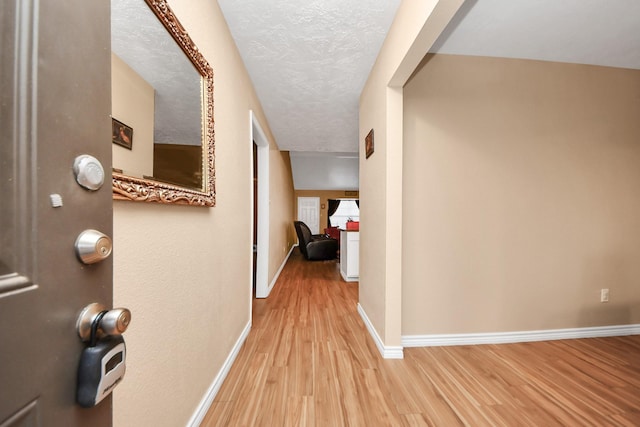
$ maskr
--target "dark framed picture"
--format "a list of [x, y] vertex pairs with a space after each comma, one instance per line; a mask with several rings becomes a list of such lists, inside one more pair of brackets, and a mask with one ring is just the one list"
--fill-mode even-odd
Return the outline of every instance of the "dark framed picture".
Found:
[[373, 154], [374, 150], [374, 132], [372, 128], [365, 139], [365, 148], [366, 158], [368, 158]]
[[117, 120], [112, 118], [112, 142], [125, 148], [132, 150], [133, 134], [133, 130], [132, 128]]

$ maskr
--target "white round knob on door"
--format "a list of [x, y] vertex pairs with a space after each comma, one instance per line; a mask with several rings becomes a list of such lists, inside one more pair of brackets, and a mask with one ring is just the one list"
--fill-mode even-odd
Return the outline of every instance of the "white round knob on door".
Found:
[[108, 236], [96, 230], [88, 229], [81, 233], [76, 240], [75, 245], [76, 252], [80, 260], [85, 264], [92, 264], [108, 258], [112, 251], [112, 241]]
[[104, 169], [99, 160], [92, 156], [88, 155], [77, 156], [74, 162], [73, 168], [77, 183], [88, 190], [95, 191], [101, 188], [104, 183], [104, 178], [105, 176]]

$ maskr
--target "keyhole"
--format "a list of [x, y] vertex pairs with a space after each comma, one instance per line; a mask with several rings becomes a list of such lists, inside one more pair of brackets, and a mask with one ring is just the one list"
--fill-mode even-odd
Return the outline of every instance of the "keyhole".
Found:
[[84, 264], [92, 264], [104, 260], [111, 254], [112, 248], [112, 243], [110, 238], [97, 230], [89, 229], [83, 231], [76, 240], [75, 246], [77, 255]]

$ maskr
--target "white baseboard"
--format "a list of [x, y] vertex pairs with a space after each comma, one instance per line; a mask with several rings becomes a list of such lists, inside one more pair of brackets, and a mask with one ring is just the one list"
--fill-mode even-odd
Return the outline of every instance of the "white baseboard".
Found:
[[198, 427], [203, 420], [213, 401], [229, 372], [237, 356], [251, 329], [251, 321], [248, 322], [224, 363], [218, 374], [213, 381], [191, 418], [187, 424], [187, 427]]
[[290, 249], [288, 253], [284, 259], [281, 265], [271, 281], [266, 294], [265, 298], [268, 297], [271, 291], [275, 285], [278, 279], [292, 252], [297, 245], [298, 244], [294, 244]]
[[340, 269], [340, 273], [342, 277], [345, 282], [354, 282], [359, 281], [359, 277], [349, 277], [344, 273], [342, 269]]
[[419, 347], [465, 345], [490, 344], [496, 344], [541, 341], [567, 339], [588, 338], [618, 336], [635, 335], [640, 334], [640, 324], [626, 325], [546, 330], [486, 333], [454, 334], [445, 334], [402, 336], [402, 343], [403, 347]]
[[385, 346], [382, 340], [360, 304], [358, 302], [357, 306], [357, 310], [374, 341], [377, 347], [383, 358], [388, 359], [403, 359], [403, 346]]

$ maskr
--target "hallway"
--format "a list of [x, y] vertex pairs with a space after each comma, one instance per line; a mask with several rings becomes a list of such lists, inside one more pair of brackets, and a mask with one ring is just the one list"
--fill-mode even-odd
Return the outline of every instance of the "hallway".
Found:
[[640, 425], [640, 336], [497, 345], [418, 348], [405, 349], [405, 360], [383, 360], [357, 312], [358, 282], [342, 282], [336, 261], [306, 262], [296, 248], [292, 254], [269, 298], [254, 301], [252, 330], [201, 426], [413, 426], [498, 425], [511, 426], [610, 425], [631, 426]]

